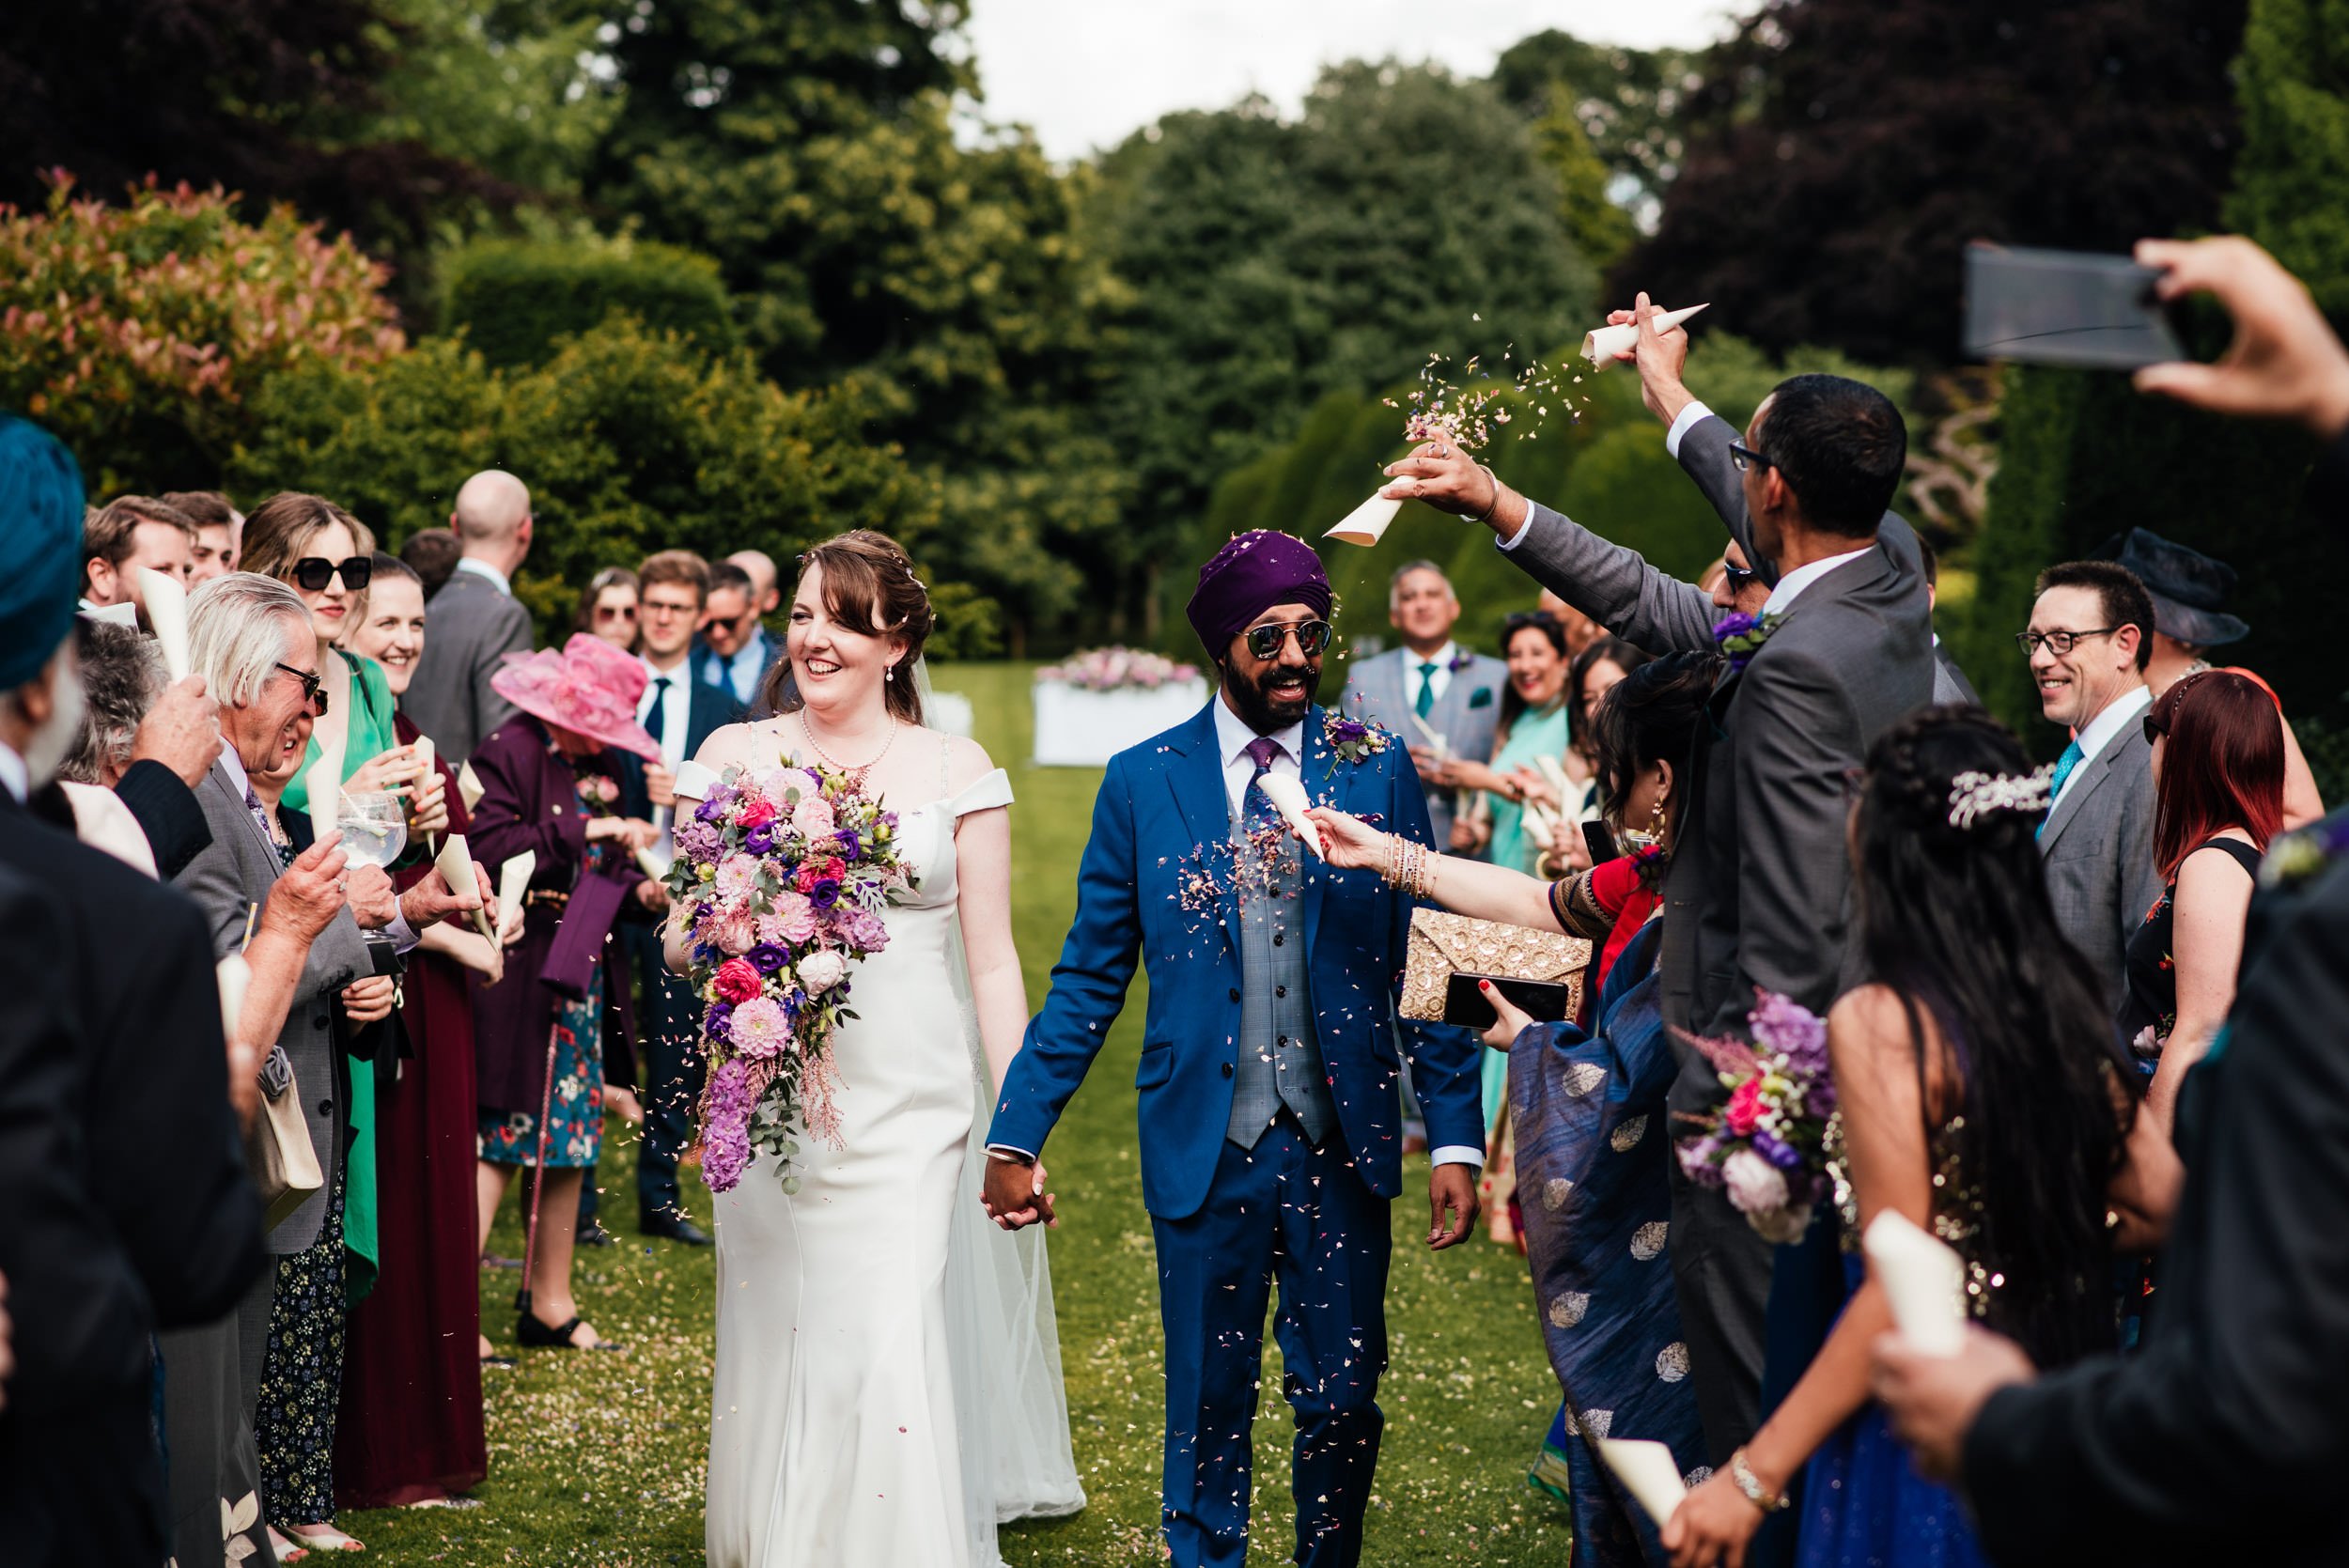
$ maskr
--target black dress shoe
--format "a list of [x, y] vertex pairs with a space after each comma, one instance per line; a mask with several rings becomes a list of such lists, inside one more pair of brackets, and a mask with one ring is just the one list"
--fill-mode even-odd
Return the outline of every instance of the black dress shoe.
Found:
[[640, 1223], [640, 1233], [648, 1236], [668, 1239], [692, 1246], [708, 1246], [712, 1244], [712, 1237], [689, 1219], [682, 1217], [646, 1217]]
[[592, 1220], [578, 1232], [575, 1239], [578, 1246], [601, 1248], [616, 1246], [615, 1238], [596, 1220]]

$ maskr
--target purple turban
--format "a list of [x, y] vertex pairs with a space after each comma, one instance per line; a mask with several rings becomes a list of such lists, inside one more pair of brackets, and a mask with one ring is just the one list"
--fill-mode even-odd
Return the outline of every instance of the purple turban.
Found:
[[1229, 650], [1231, 640], [1270, 607], [1287, 603], [1304, 603], [1324, 620], [1330, 614], [1333, 596], [1320, 559], [1310, 546], [1291, 536], [1267, 529], [1237, 534], [1200, 571], [1198, 585], [1187, 607], [1187, 615], [1212, 660], [1220, 662]]

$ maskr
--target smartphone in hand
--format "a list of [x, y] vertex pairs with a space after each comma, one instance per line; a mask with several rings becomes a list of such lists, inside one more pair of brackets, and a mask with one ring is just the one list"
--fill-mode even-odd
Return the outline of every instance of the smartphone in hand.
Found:
[[1969, 358], [2081, 368], [2128, 370], [2188, 357], [2154, 287], [2160, 273], [2123, 256], [2003, 247], [1978, 241], [1966, 249], [1964, 349]]

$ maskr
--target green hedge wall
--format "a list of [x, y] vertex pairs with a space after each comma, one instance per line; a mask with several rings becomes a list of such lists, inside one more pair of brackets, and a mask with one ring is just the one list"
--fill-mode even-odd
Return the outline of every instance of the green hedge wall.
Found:
[[588, 243], [486, 240], [459, 250], [451, 261], [442, 325], [445, 331], [463, 330], [470, 345], [494, 368], [537, 365], [552, 358], [558, 339], [590, 331], [616, 313], [630, 316], [657, 333], [675, 333], [711, 349], [728, 349], [737, 342], [726, 294], [714, 259], [677, 247], [649, 242]]

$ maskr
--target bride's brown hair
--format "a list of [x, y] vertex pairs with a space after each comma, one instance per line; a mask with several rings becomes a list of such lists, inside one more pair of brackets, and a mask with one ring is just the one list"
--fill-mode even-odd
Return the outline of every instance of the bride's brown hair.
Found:
[[[894, 539], [877, 531], [858, 529], [845, 533], [812, 547], [798, 559], [802, 579], [810, 567], [821, 567], [824, 606], [831, 616], [853, 631], [897, 641], [905, 651], [884, 691], [886, 708], [896, 719], [918, 726], [925, 722], [922, 702], [913, 678], [913, 667], [935, 623], [927, 590], [915, 575], [909, 556]], [[788, 654], [769, 671], [760, 691], [760, 706], [775, 713], [794, 712], [803, 706]]]

